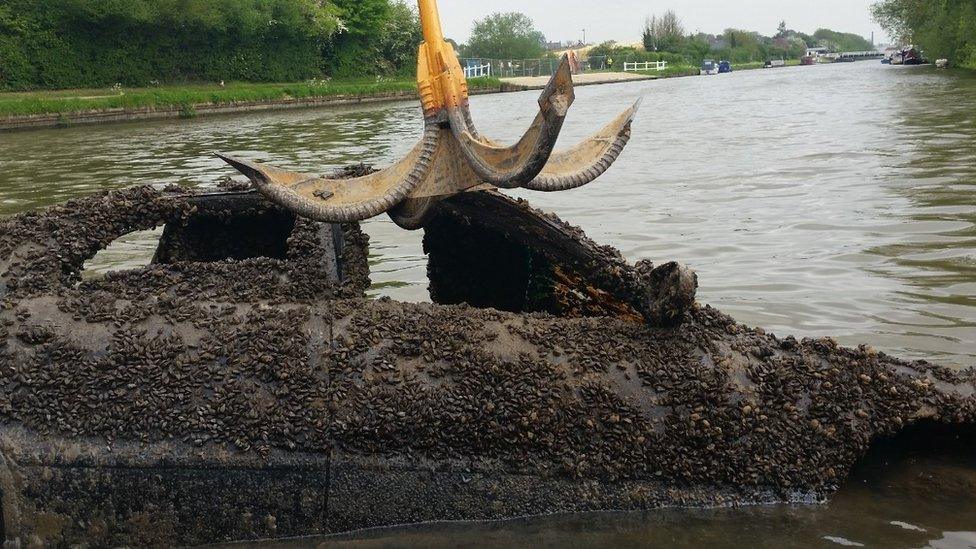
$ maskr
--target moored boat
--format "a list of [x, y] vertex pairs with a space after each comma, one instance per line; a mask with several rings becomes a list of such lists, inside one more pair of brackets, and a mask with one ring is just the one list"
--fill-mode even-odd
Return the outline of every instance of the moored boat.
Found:
[[926, 65], [931, 62], [925, 57], [922, 51], [913, 45], [908, 45], [892, 53], [890, 60], [890, 64], [895, 65], [906, 65], [911, 66]]

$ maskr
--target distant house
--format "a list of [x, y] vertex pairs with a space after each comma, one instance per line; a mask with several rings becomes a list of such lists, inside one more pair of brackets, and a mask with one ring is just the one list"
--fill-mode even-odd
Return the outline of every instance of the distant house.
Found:
[[[564, 52], [570, 50], [578, 50], [587, 46], [577, 39], [576, 41], [568, 40], [561, 42], [548, 42], [543, 43], [544, 48], [549, 52], [555, 53]], [[643, 47], [642, 42], [639, 46]]]

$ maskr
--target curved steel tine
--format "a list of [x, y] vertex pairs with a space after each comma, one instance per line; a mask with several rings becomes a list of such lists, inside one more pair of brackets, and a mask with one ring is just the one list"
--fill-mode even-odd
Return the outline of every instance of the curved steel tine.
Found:
[[554, 153], [541, 173], [523, 188], [543, 192], [555, 192], [579, 188], [593, 181], [608, 170], [619, 156], [631, 138], [631, 126], [642, 101], [638, 100], [635, 104], [590, 138], [572, 148]]
[[392, 210], [409, 197], [412, 192], [420, 186], [429, 173], [439, 141], [439, 127], [428, 123], [423, 139], [408, 156], [390, 168], [363, 177], [347, 179], [334, 179], [300, 174], [219, 154], [217, 156], [227, 162], [249, 178], [258, 190], [273, 202], [302, 216], [316, 221], [330, 223], [345, 223], [366, 220]]
[[493, 141], [479, 135], [465, 106], [449, 110], [452, 131], [460, 146], [461, 151], [477, 176], [489, 184], [506, 189], [518, 188], [531, 181], [541, 172], [552, 153], [569, 109], [575, 99], [568, 56], [564, 56], [557, 71], [553, 76], [539, 99], [540, 111], [530, 127], [518, 143], [509, 147], [499, 146]]

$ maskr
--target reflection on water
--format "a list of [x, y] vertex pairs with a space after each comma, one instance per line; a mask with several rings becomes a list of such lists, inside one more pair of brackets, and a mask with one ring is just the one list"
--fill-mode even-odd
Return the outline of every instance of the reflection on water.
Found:
[[[574, 192], [525, 197], [587, 230], [597, 241], [618, 246], [629, 259], [682, 260], [700, 272], [703, 299], [745, 322], [784, 334], [837, 336], [845, 344], [869, 342], [894, 354], [968, 368], [976, 359], [976, 77], [925, 69], [859, 63], [583, 88], [565, 129], [564, 144], [583, 138], [641, 95], [646, 99], [630, 147], [610, 173], [596, 184]], [[386, 165], [405, 154], [421, 134], [421, 114], [412, 102], [387, 105], [256, 114], [0, 135], [0, 214], [8, 215], [101, 190], [147, 183], [208, 186], [231, 171], [209, 155], [215, 150], [313, 172], [364, 160]], [[356, 547], [485, 545], [727, 547], [857, 544], [876, 547], [976, 547], [976, 480], [961, 463], [930, 457], [893, 465], [894, 484], [866, 473], [827, 507], [787, 507], [545, 519], [493, 525], [436, 527], [370, 535], [351, 544]], [[387, 220], [371, 221], [373, 293], [408, 300], [426, 300], [426, 267], [418, 234], [399, 231]], [[486, 133], [512, 140], [534, 117], [535, 93], [474, 97], [473, 112]], [[89, 267], [96, 272], [145, 264], [159, 232], [135, 234], [99, 256]]]
[[[693, 78], [580, 88], [562, 143], [581, 140], [639, 96], [646, 98], [629, 148], [606, 178], [575, 192], [524, 196], [587, 230], [596, 240], [618, 246], [629, 259], [680, 260], [699, 270], [703, 299], [751, 325], [761, 325], [779, 334], [834, 335], [847, 345], [868, 342], [897, 355], [964, 367], [976, 364], [976, 117], [976, 77], [925, 69], [863, 63], [738, 73], [717, 78]], [[419, 110], [411, 102], [359, 107], [268, 113], [0, 135], [0, 215], [18, 212], [99, 190], [143, 183], [206, 185], [233, 172], [209, 155], [216, 150], [314, 172], [366, 159], [382, 166], [404, 155], [419, 137], [422, 125]], [[366, 226], [373, 239], [373, 294], [414, 301], [427, 300], [425, 263], [418, 233], [401, 232], [387, 220], [375, 220]], [[535, 93], [474, 97], [473, 112], [486, 133], [513, 140], [535, 115]], [[129, 249], [137, 266], [153, 241], [142, 239]]]

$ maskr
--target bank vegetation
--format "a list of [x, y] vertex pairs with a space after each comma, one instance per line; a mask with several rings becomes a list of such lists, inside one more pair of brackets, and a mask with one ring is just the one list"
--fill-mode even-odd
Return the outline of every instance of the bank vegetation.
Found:
[[976, 0], [883, 0], [873, 5], [873, 13], [877, 21], [887, 30], [890, 35], [903, 44], [914, 44], [920, 46], [930, 59], [946, 58], [955, 66], [976, 70]]
[[722, 34], [688, 33], [677, 15], [672, 9], [662, 15], [646, 18], [642, 34], [642, 47], [606, 42], [591, 49], [588, 55], [607, 59], [612, 70], [623, 70], [623, 62], [666, 61], [671, 66], [681, 67], [690, 66], [697, 67], [706, 59], [726, 60], [743, 67], [759, 64], [771, 59], [798, 60], [806, 54], [808, 48], [823, 47], [836, 52], [872, 50], [871, 42], [856, 34], [839, 32], [829, 29], [819, 29], [812, 34], [806, 34], [789, 28], [785, 22], [781, 23], [775, 36], [767, 36], [755, 31], [732, 28], [726, 29]]
[[241, 81], [252, 82], [293, 82], [326, 76], [336, 78], [411, 75], [415, 68], [417, 45], [422, 41], [417, 15], [409, 5], [397, 0], [106, 0], [3, 0], [0, 4], [0, 90], [21, 90], [149, 86], [157, 83]]
[[[179, 109], [181, 116], [188, 118], [195, 116], [197, 109], [203, 106], [230, 106], [242, 104], [289, 102], [308, 100], [346, 99], [350, 100], [379, 99], [389, 96], [410, 96], [416, 92], [416, 84], [413, 78], [365, 78], [333, 81], [315, 79], [297, 83], [230, 83], [223, 86], [212, 84], [199, 84], [142, 88], [94, 89], [0, 93], [0, 118], [58, 114], [67, 115], [121, 109], [133, 112], [144, 109], [155, 110], [168, 110]], [[475, 93], [485, 90], [501, 90], [502, 82], [493, 78], [478, 78], [469, 80], [469, 88]], [[65, 118], [65, 124], [70, 124], [70, 118]]]

